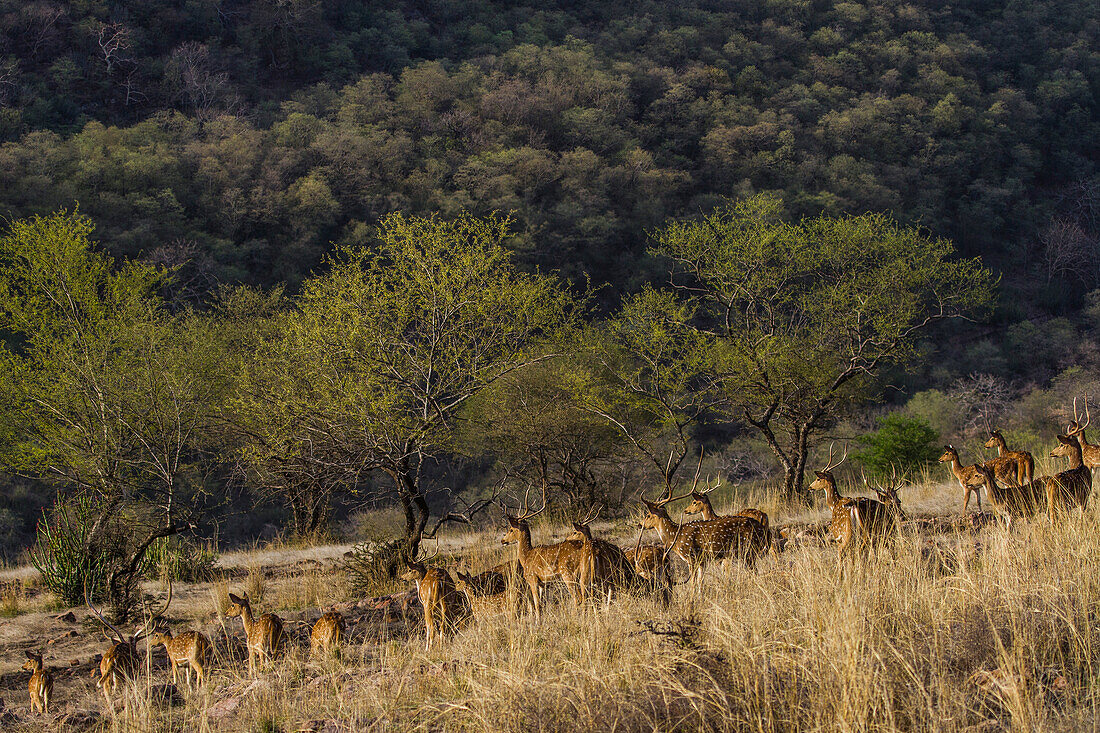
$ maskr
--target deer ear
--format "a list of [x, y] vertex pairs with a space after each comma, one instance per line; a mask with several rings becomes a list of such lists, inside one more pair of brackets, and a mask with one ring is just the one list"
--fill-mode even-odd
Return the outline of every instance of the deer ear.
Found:
[[230, 601], [238, 605], [242, 605], [243, 599], [240, 597], [230, 592], [228, 596]]
[[817, 471], [815, 470], [814, 472], [817, 477], [824, 480], [828, 480], [828, 474], [822, 471]]

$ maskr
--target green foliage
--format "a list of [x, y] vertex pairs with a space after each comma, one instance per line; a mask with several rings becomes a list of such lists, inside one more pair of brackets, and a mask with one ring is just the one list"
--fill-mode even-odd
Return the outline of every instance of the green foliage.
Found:
[[42, 517], [38, 524], [36, 545], [30, 552], [31, 563], [40, 574], [45, 587], [56, 595], [64, 606], [75, 606], [84, 604], [85, 587], [94, 601], [107, 597], [109, 576], [123, 560], [125, 545], [122, 527], [118, 522], [111, 522], [106, 531], [96, 531], [97, 523], [106, 507], [90, 493], [82, 492], [67, 498], [59, 498], [50, 512]]
[[241, 365], [241, 395], [234, 408], [246, 431], [240, 454], [259, 483], [291, 506], [297, 533], [311, 533], [325, 522], [332, 492], [352, 493], [368, 487], [362, 479], [369, 470], [382, 470], [395, 482], [393, 493], [406, 506], [406, 538], [418, 538], [429, 509], [419, 486], [420, 468], [426, 454], [452, 448], [454, 414], [472, 397], [498, 379], [546, 356], [540, 345], [571, 324], [577, 305], [554, 277], [519, 271], [505, 246], [510, 222], [502, 218], [421, 219], [394, 214], [383, 220], [377, 247], [342, 245], [329, 261], [329, 270], [308, 280], [290, 309], [271, 318], [270, 334]]
[[853, 459], [874, 473], [883, 474], [895, 469], [901, 474], [910, 475], [936, 460], [941, 451], [940, 434], [925, 419], [893, 413], [878, 420], [878, 430], [862, 435], [856, 439], [865, 448], [853, 455]]
[[403, 585], [398, 576], [403, 567], [406, 544], [398, 539], [393, 541], [363, 543], [355, 545], [345, 558], [342, 566], [350, 582], [350, 592], [354, 597], [375, 597], [398, 591]]
[[703, 218], [671, 222], [656, 233], [653, 253], [671, 260], [675, 287], [696, 308], [692, 324], [703, 333], [720, 335], [713, 357], [729, 400], [760, 433], [784, 466], [787, 493], [799, 493], [810, 435], [827, 425], [844, 407], [868, 396], [878, 372], [885, 366], [907, 364], [920, 354], [918, 338], [935, 321], [989, 312], [996, 282], [978, 259], [955, 259], [952, 243], [903, 226], [882, 215], [813, 218], [791, 223], [784, 220], [782, 203], [773, 196], [757, 196], [717, 210]]
[[191, 583], [210, 581], [214, 576], [214, 571], [218, 556], [217, 552], [207, 547], [176, 537], [164, 537], [153, 541], [147, 550], [142, 561], [141, 573], [147, 577]]

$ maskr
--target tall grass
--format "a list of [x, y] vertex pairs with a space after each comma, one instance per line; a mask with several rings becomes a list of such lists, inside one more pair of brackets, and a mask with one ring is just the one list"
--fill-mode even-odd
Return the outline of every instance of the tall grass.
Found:
[[[196, 694], [184, 708], [138, 710], [139, 728], [253, 730], [273, 722], [282, 730], [297, 730], [310, 720], [331, 719], [353, 730], [555, 731], [590, 730], [851, 731], [1076, 730], [1097, 727], [1100, 664], [1100, 531], [1091, 511], [1053, 530], [1043, 519], [1016, 529], [936, 537], [905, 535], [870, 559], [842, 568], [832, 548], [802, 547], [762, 563], [756, 571], [710, 569], [701, 588], [679, 586], [667, 611], [644, 597], [617, 597], [610, 604], [576, 610], [567, 602], [550, 607], [540, 624], [529, 617], [472, 623], [444, 644], [424, 654], [420, 632], [383, 642], [357, 640], [334, 667], [309, 662], [299, 650], [263, 675], [264, 683], [245, 696], [236, 715], [216, 723], [205, 719], [204, 705], [245, 689], [240, 670], [216, 672], [206, 698]], [[499, 538], [485, 533], [475, 547], [486, 548]], [[497, 555], [478, 549], [487, 563]]]

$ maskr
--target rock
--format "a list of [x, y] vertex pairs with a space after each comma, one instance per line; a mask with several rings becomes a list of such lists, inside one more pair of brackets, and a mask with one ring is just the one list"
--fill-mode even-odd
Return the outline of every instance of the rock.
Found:
[[205, 712], [207, 719], [211, 721], [220, 721], [235, 715], [240, 706], [242, 695], [227, 697], [216, 703], [208, 707]]
[[70, 610], [61, 614], [59, 614], [53, 617], [55, 620], [60, 621], [66, 623], [76, 623], [76, 618], [74, 613]]
[[78, 710], [65, 714], [59, 721], [59, 730], [66, 731], [85, 730], [98, 726], [101, 721], [101, 716], [98, 712], [87, 710]]

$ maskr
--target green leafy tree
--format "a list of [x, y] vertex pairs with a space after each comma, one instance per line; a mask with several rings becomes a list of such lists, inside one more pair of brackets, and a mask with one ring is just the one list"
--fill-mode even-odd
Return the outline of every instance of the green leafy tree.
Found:
[[917, 340], [934, 322], [982, 314], [993, 300], [995, 280], [977, 259], [953, 259], [952, 243], [897, 224], [884, 216], [820, 217], [789, 224], [781, 218], [781, 201], [760, 195], [717, 210], [701, 219], [674, 221], [656, 233], [653, 253], [671, 260], [674, 288], [696, 308], [695, 327], [719, 340], [714, 359], [730, 406], [763, 437], [784, 470], [784, 495], [805, 498], [803, 483], [811, 440], [846, 408], [867, 397], [882, 366], [906, 364], [917, 356]]
[[940, 434], [925, 419], [905, 415], [901, 413], [894, 413], [878, 419], [878, 429], [874, 432], [859, 436], [857, 440], [865, 448], [853, 456], [855, 460], [875, 473], [885, 473], [896, 468], [899, 473], [910, 474], [934, 462], [940, 453]]
[[111, 571], [106, 584], [119, 614], [125, 616], [128, 591], [151, 542], [193, 527], [206, 468], [211, 458], [208, 441], [216, 426], [219, 402], [228, 384], [220, 356], [203, 321], [193, 314], [169, 315], [156, 293], [171, 274], [164, 270], [133, 262], [118, 266], [91, 243], [92, 223], [84, 217], [64, 212], [15, 222], [0, 242], [0, 329], [9, 334], [9, 348], [0, 351], [0, 394], [4, 395], [0, 430], [5, 436], [2, 461], [23, 474], [50, 478], [89, 495], [97, 510], [84, 539], [88, 548], [103, 544], [102, 534], [123, 516], [127, 529], [126, 553]]
[[[396, 499], [404, 511], [406, 551], [414, 557], [430, 517], [429, 491], [421, 482], [426, 462], [453, 447], [455, 413], [475, 395], [506, 375], [549, 356], [539, 344], [573, 319], [576, 305], [554, 277], [517, 271], [506, 245], [509, 220], [463, 216], [453, 220], [413, 218], [395, 214], [383, 219], [377, 247], [343, 245], [329, 261], [329, 271], [308, 280], [290, 310], [275, 317], [273, 336], [263, 343], [247, 366], [237, 410], [246, 438], [241, 455], [260, 482], [275, 486], [293, 506], [307, 500], [297, 527], [310, 530], [324, 519], [326, 492], [360, 490], [367, 471], [378, 470], [390, 477], [393, 488], [384, 494]], [[439, 520], [465, 517], [448, 511]]]

